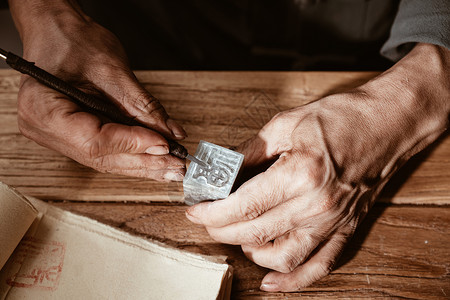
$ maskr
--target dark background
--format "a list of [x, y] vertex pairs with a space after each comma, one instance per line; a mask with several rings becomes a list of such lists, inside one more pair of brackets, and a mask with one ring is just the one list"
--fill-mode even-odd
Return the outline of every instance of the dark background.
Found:
[[[130, 0], [126, 1], [112, 0], [79, 0], [80, 4], [88, 15], [118, 36], [127, 51], [132, 69], [179, 70], [306, 70], [333, 71], [384, 70], [393, 64], [379, 54], [379, 50], [388, 37], [398, 4], [393, 0], [382, 1], [370, 0], [361, 1], [353, 0], [310, 0], [222, 0], [218, 1], [204, 0]], [[1, 40], [0, 47], [20, 55], [22, 51], [19, 37], [3, 0], [0, 4], [0, 32]], [[0, 67], [7, 67], [2, 61]], [[299, 6], [298, 1], [305, 4]]]

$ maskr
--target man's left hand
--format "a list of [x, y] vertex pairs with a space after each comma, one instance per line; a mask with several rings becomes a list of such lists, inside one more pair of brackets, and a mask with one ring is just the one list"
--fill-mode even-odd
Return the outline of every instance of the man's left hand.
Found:
[[195, 223], [205, 225], [210, 235], [217, 241], [241, 246], [247, 257], [259, 265], [274, 270], [266, 275], [260, 288], [266, 291], [295, 291], [307, 286], [329, 273], [350, 237], [371, 206], [386, 182], [404, 162], [434, 141], [448, 126], [450, 85], [448, 80], [448, 65], [450, 61], [450, 51], [440, 47], [425, 44], [416, 46], [410, 54], [388, 71], [349, 93], [333, 95], [307, 105], [276, 115], [256, 136], [239, 147], [238, 151], [245, 155], [244, 169], [251, 170], [275, 161], [267, 170], [250, 179], [226, 199], [213, 202], [197, 204], [187, 210], [187, 217]]

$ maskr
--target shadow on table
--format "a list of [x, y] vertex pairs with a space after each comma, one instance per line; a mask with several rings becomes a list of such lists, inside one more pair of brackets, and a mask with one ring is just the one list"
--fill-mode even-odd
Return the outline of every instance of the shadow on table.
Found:
[[435, 150], [448, 136], [448, 131], [441, 136], [433, 143], [428, 147], [416, 155], [407, 162], [391, 179], [386, 185], [380, 197], [383, 201], [390, 203], [392, 199], [407, 181], [411, 174], [415, 172], [424, 161], [428, 159]]
[[421, 163], [427, 159], [431, 154], [448, 135], [448, 133], [444, 134], [430, 146], [410, 159], [391, 179], [386, 185], [378, 199], [383, 199], [383, 203], [377, 202], [371, 209], [363, 221], [359, 226], [354, 235], [345, 249], [335, 268], [336, 269], [342, 267], [353, 259], [360, 250], [373, 226], [384, 212], [387, 207], [391, 206], [391, 199], [395, 196], [402, 186], [408, 179], [411, 174], [419, 167]]

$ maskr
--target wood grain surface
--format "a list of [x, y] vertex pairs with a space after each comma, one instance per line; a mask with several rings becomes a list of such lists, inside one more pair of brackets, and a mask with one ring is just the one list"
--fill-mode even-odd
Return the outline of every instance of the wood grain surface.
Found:
[[[298, 293], [266, 293], [259, 291], [260, 282], [268, 270], [257, 266], [245, 257], [239, 247], [217, 243], [210, 238], [203, 227], [190, 223], [184, 215], [185, 207], [182, 203], [182, 185], [178, 183], [159, 183], [149, 180], [99, 173], [83, 166], [51, 150], [46, 149], [23, 137], [17, 129], [16, 101], [20, 76], [12, 71], [0, 70], [0, 180], [28, 195], [48, 200], [58, 207], [84, 215], [142, 237], [160, 241], [180, 249], [210, 255], [226, 255], [234, 270], [232, 299], [261, 299], [319, 298], [342, 299], [379, 298], [450, 299], [450, 145], [450, 138], [443, 136], [433, 145], [415, 157], [401, 169], [386, 187], [380, 200], [392, 204], [376, 203], [348, 245], [335, 270], [329, 276]], [[136, 74], [146, 88], [159, 98], [170, 114], [185, 127], [189, 135], [184, 144], [192, 153], [200, 139], [227, 146], [236, 145], [255, 134], [278, 111], [305, 104], [329, 94], [347, 90], [373, 78], [377, 73], [321, 72], [304, 73], [298, 72], [153, 72], [141, 71]]]
[[[200, 139], [226, 146], [237, 145], [255, 134], [277, 112], [308, 103], [329, 94], [347, 90], [363, 83], [377, 75], [377, 73], [365, 72], [189, 72], [142, 71], [137, 73], [137, 77], [148, 90], [159, 98], [171, 116], [182, 124], [190, 136], [182, 143], [193, 153]], [[182, 201], [182, 185], [174, 183], [160, 183], [150, 180], [100, 173], [83, 166], [53, 151], [42, 147], [22, 136], [17, 128], [16, 101], [20, 77], [16, 72], [8, 70], [0, 70], [0, 180], [15, 187], [25, 194], [47, 200], [106, 201], [120, 201], [143, 202], [163, 201], [178, 202]], [[410, 203], [441, 204], [450, 203], [450, 139], [444, 136], [438, 143], [417, 156], [401, 170], [388, 186], [380, 200], [395, 203]]]
[[219, 244], [210, 238], [204, 228], [190, 223], [184, 215], [185, 206], [173, 204], [159, 205], [144, 204], [96, 203], [54, 203], [58, 207], [99, 220], [99, 221], [146, 238], [160, 241], [178, 248], [197, 253], [228, 256], [228, 263], [234, 267], [233, 290], [233, 299], [282, 299], [299, 297], [306, 298], [331, 298], [335, 299], [368, 297], [377, 298], [448, 299], [450, 295], [450, 207], [432, 207], [378, 204], [373, 208], [359, 228], [344, 252], [336, 268], [329, 276], [298, 293], [266, 293], [259, 291], [260, 282], [268, 270], [258, 266], [247, 260], [238, 246], [234, 246]]

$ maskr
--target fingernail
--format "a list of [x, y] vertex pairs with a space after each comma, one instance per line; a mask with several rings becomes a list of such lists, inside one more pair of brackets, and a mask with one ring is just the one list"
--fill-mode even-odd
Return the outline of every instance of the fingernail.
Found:
[[181, 126], [172, 119], [169, 118], [166, 122], [167, 125], [171, 131], [174, 136], [178, 139], [183, 139], [187, 137], [187, 134]]
[[164, 175], [164, 179], [172, 181], [182, 181], [184, 177], [182, 174], [175, 172], [169, 172]]
[[153, 155], [165, 155], [169, 153], [169, 149], [167, 146], [159, 145], [157, 146], [152, 146], [146, 149], [145, 152], [145, 153]]
[[265, 283], [262, 283], [260, 287], [261, 290], [266, 291], [279, 291], [279, 287], [278, 284], [269, 282]]

